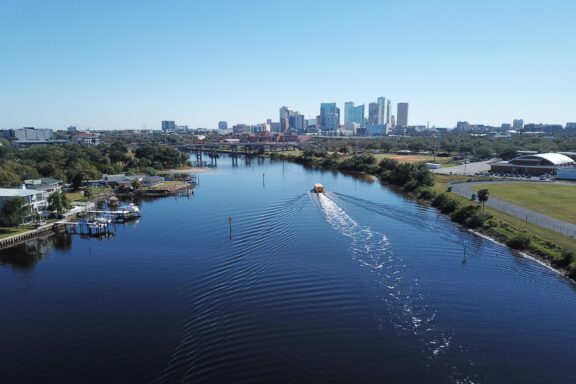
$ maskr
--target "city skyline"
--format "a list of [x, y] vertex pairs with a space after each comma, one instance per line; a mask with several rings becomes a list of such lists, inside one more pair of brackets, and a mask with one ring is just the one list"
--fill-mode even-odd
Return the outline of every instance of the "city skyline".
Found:
[[[167, 5], [151, 2], [5, 1], [0, 1], [0, 49], [7, 54], [0, 67], [3, 78], [0, 93], [0, 129], [34, 126], [62, 129], [72, 124], [85, 129], [157, 129], [160, 120], [174, 120], [191, 127], [217, 128], [219, 121], [257, 123], [276, 118], [279, 106], [292, 105], [307, 119], [318, 115], [321, 102], [335, 102], [342, 110], [345, 102], [352, 100], [369, 112], [369, 104], [379, 95], [390, 97], [393, 105], [404, 100], [410, 103], [410, 124], [454, 128], [459, 120], [497, 126], [521, 118], [524, 122], [565, 124], [576, 120], [574, 87], [576, 74], [570, 67], [576, 58], [573, 41], [576, 37], [576, 2], [567, 0], [550, 3], [488, 1], [480, 3], [449, 1], [428, 2], [420, 1], [398, 2], [362, 1], [350, 8], [343, 2], [315, 2], [293, 1], [290, 7], [301, 12], [281, 23], [277, 19], [283, 5], [249, 1], [238, 4], [231, 1], [199, 2], [174, 1]], [[347, 20], [354, 20], [358, 28], [352, 28]], [[346, 47], [357, 46], [357, 55]]]

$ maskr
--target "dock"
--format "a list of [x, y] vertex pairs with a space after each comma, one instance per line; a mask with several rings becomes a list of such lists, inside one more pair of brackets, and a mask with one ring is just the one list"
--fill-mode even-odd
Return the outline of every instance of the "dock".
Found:
[[109, 235], [113, 234], [110, 223], [106, 223], [94, 221], [81, 220], [76, 222], [68, 221], [60, 221], [54, 224], [54, 230], [61, 233], [74, 234], [87, 235], [93, 237], [100, 237]]

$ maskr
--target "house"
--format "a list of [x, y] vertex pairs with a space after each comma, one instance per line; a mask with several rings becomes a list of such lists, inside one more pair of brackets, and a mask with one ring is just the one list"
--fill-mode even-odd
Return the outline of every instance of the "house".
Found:
[[133, 181], [138, 181], [142, 186], [146, 187], [150, 187], [158, 185], [164, 182], [165, 180], [164, 178], [159, 176], [139, 175], [135, 175], [129, 176], [121, 174], [119, 175], [105, 175], [103, 181], [107, 185], [114, 187], [121, 187], [125, 189], [131, 189]]
[[2, 209], [7, 201], [11, 199], [18, 198], [21, 200], [22, 206], [24, 209], [22, 221], [25, 222], [29, 221], [33, 218], [35, 214], [47, 209], [48, 203], [47, 201], [48, 193], [41, 190], [9, 188], [0, 188], [0, 209]]
[[141, 185], [145, 187], [151, 187], [164, 183], [165, 180], [164, 177], [158, 176], [144, 176], [141, 180]]
[[100, 141], [99, 134], [90, 132], [79, 132], [74, 134], [73, 134], [71, 138], [73, 142], [78, 144], [92, 146], [96, 146], [100, 144]]
[[132, 176], [127, 176], [123, 174], [119, 174], [117, 175], [104, 175], [103, 179], [103, 183], [111, 187], [116, 187], [122, 185], [131, 185], [132, 182], [135, 178]]
[[52, 178], [39, 178], [41, 179], [24, 180], [24, 184], [27, 189], [31, 189], [43, 191], [50, 195], [55, 192], [62, 191], [63, 181]]

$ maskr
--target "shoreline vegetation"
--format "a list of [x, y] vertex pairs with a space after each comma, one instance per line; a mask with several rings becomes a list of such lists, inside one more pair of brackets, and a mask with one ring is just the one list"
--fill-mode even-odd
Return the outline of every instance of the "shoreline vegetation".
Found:
[[[26, 179], [51, 178], [61, 181], [71, 192], [54, 192], [48, 199], [48, 207], [41, 221], [39, 211], [34, 222], [23, 222], [24, 205], [18, 198], [8, 199], [0, 211], [0, 240], [33, 232], [40, 222], [53, 223], [55, 219], [48, 219], [49, 216], [60, 216], [70, 209], [73, 201], [81, 203], [102, 201], [112, 196], [115, 192], [111, 187], [89, 186], [95, 180], [100, 180], [105, 175], [124, 174], [128, 175], [143, 174], [153, 176], [163, 171], [170, 174], [197, 172], [197, 168], [192, 168], [187, 156], [172, 147], [146, 144], [134, 149], [125, 143], [117, 141], [109, 144], [90, 147], [72, 143], [55, 146], [42, 145], [20, 148], [4, 145], [0, 146], [0, 186], [10, 188], [21, 188]], [[149, 187], [133, 184], [131, 193], [117, 193], [121, 195], [162, 196], [172, 194], [190, 186], [183, 181], [167, 181], [161, 185]]]
[[271, 159], [291, 161], [309, 167], [367, 174], [387, 185], [392, 186], [409, 196], [437, 209], [442, 213], [449, 216], [451, 220], [471, 230], [543, 262], [560, 273], [576, 281], [576, 245], [572, 239], [533, 224], [529, 224], [521, 220], [489, 207], [485, 207], [475, 200], [470, 200], [451, 192], [450, 183], [476, 178], [471, 176], [443, 175], [433, 175], [423, 162], [404, 163], [387, 157], [379, 161], [371, 154], [364, 154], [349, 156], [321, 151], [306, 150], [300, 153], [271, 153]]

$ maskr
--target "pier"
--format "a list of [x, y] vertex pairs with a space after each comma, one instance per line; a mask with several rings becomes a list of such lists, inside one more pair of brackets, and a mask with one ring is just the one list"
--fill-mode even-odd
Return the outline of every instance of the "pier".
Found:
[[82, 220], [77, 222], [61, 221], [54, 224], [54, 228], [56, 232], [74, 234], [87, 235], [91, 237], [99, 237], [106, 236], [114, 234], [109, 222], [90, 221]]

